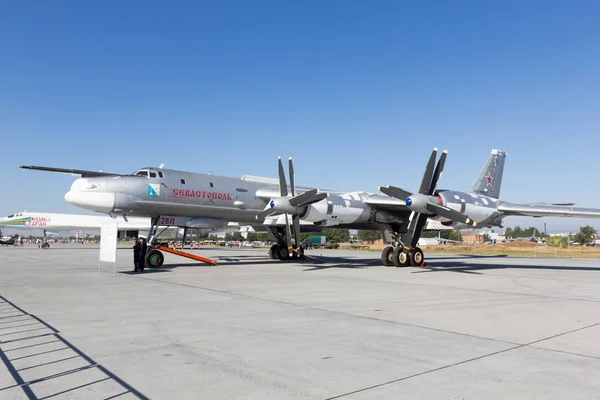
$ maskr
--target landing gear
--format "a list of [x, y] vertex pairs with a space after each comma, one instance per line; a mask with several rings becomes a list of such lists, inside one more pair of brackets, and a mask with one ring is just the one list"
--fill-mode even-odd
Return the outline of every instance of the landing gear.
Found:
[[[402, 267], [413, 266], [417, 267], [424, 266], [425, 264], [423, 251], [418, 247], [409, 247], [405, 243], [415, 243], [419, 240], [417, 236], [413, 236], [410, 232], [411, 227], [403, 226], [386, 226], [385, 232], [391, 236], [391, 246], [384, 247], [381, 258], [383, 266], [389, 267], [393, 266], [398, 267]], [[416, 232], [420, 237], [420, 232]]]
[[158, 250], [152, 248], [156, 241], [158, 236], [157, 232], [160, 219], [160, 217], [155, 217], [151, 219], [151, 226], [148, 234], [147, 241], [147, 245], [148, 249], [145, 256], [144, 261], [144, 265], [140, 266], [143, 272], [144, 267], [149, 268], [159, 268], [163, 265], [164, 261], [164, 257], [163, 253]]
[[277, 249], [278, 245], [272, 245], [269, 250], [269, 255], [271, 259], [277, 259]]
[[423, 251], [418, 247], [416, 247], [411, 251], [410, 256], [410, 262], [411, 266], [422, 266], [424, 263], [424, 256]]
[[48, 242], [48, 236], [46, 231], [44, 228], [43, 233], [43, 238], [41, 246], [42, 249], [46, 249], [50, 248], [50, 244]]
[[407, 250], [403, 247], [396, 247], [393, 252], [392, 259], [393, 263], [395, 267], [405, 267], [409, 265], [410, 261], [409, 255]]
[[304, 259], [304, 250], [301, 245], [300, 247], [294, 246], [292, 250], [291, 258], [294, 259]]
[[381, 259], [384, 266], [389, 267], [395, 266], [392, 259], [394, 248], [390, 246], [386, 246], [388, 247], [385, 247], [382, 253]]
[[[164, 261], [164, 257], [163, 253], [158, 250], [154, 249], [150, 249], [146, 254], [145, 259], [145, 266], [149, 268], [159, 268], [163, 265]], [[142, 269], [143, 271], [143, 266]]]
[[403, 247], [397, 247], [387, 246], [383, 251], [381, 256], [382, 264], [387, 267], [395, 266], [396, 267], [401, 267], [414, 266], [416, 267], [424, 265], [424, 252], [418, 247], [411, 249], [407, 249]]
[[290, 259], [290, 255], [287, 246], [283, 245], [277, 245], [276, 250], [276, 256], [278, 259], [282, 261]]
[[[305, 259], [304, 250], [300, 244], [299, 235], [298, 231], [298, 239], [296, 239], [296, 229], [293, 231], [287, 227], [275, 226], [277, 227], [269, 227], [268, 232], [273, 240], [277, 241], [277, 244], [270, 247], [269, 252], [270, 258], [282, 261]], [[298, 244], [287, 244], [293, 242]], [[291, 240], [287, 239], [291, 236]]]

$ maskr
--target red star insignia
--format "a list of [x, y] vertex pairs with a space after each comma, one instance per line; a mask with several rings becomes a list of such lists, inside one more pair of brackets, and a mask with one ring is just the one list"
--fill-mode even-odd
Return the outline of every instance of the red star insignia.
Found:
[[491, 186], [494, 179], [490, 176], [489, 175], [485, 177], [487, 181], [487, 185], [490, 186]]

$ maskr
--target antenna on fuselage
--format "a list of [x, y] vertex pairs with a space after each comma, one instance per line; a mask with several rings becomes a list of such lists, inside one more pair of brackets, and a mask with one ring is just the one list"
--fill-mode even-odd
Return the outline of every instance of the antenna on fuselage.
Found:
[[161, 163], [159, 167], [159, 169], [163, 169], [164, 167], [164, 163]]

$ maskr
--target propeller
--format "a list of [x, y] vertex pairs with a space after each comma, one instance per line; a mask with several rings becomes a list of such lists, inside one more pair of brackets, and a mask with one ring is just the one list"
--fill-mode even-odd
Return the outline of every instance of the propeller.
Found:
[[[288, 168], [290, 177], [290, 191], [288, 192], [284, 168], [280, 156], [278, 162], [280, 197], [272, 198], [267, 205], [265, 209], [256, 215], [256, 220], [261, 220], [268, 217], [285, 214], [286, 226], [286, 239], [288, 248], [292, 246], [292, 228], [295, 241], [295, 245], [299, 247], [300, 235], [300, 217], [305, 211], [307, 206], [322, 200], [328, 197], [328, 193], [322, 192], [318, 189], [312, 189], [296, 195], [295, 176], [292, 157], [289, 158]], [[292, 220], [290, 225], [290, 215]]]
[[467, 216], [442, 204], [439, 197], [435, 196], [437, 185], [442, 174], [447, 155], [447, 150], [444, 150], [437, 163], [435, 163], [437, 156], [437, 148], [434, 148], [428, 161], [419, 191], [420, 192], [414, 194], [403, 189], [392, 186], [379, 187], [379, 190], [392, 197], [405, 201], [406, 206], [415, 213], [408, 229], [411, 234], [411, 247], [415, 247], [417, 244], [428, 217], [434, 214], [453, 221], [470, 225], [476, 226], [476, 222], [472, 220]]

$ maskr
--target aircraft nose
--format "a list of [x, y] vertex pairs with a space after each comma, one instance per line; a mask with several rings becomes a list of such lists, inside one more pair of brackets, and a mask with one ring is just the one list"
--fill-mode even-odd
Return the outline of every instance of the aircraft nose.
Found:
[[65, 200], [70, 203], [78, 207], [97, 212], [105, 213], [109, 213], [113, 211], [115, 206], [115, 193], [97, 192], [89, 192], [77, 190], [71, 190], [65, 194]]

